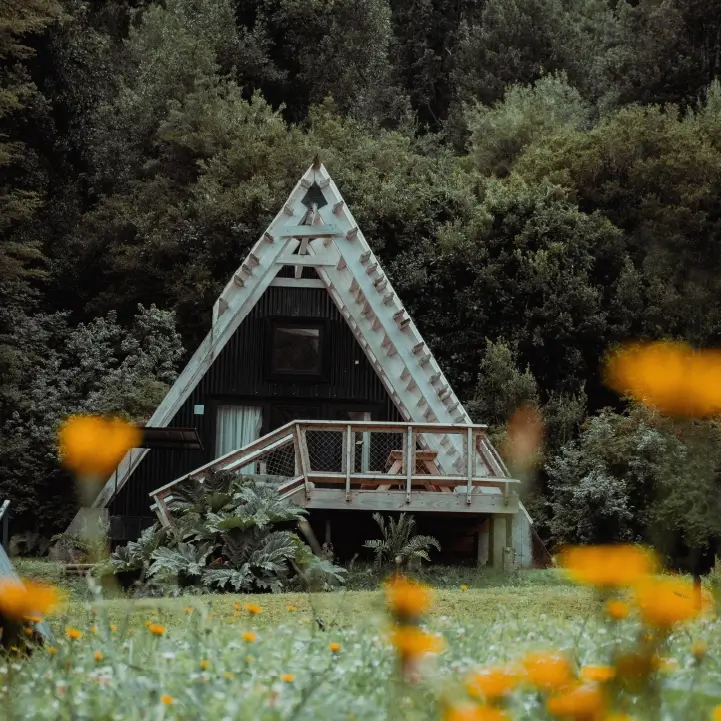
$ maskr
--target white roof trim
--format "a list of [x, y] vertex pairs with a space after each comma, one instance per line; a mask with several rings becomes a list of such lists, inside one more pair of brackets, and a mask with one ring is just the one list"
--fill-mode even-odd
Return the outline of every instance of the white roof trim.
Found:
[[[213, 308], [213, 323], [210, 331], [147, 424], [162, 427], [169, 423], [238, 327], [270, 285], [306, 285], [299, 279], [275, 279], [279, 269], [299, 258], [304, 265], [310, 264], [312, 256], [319, 256], [319, 264], [314, 266], [321, 282], [328, 291], [406, 421], [470, 424], [471, 421], [391, 285], [325, 167], [321, 164], [310, 167], [292, 191], [286, 203], [225, 286]], [[126, 483], [148, 450], [134, 449], [127, 454], [94, 502], [95, 507], [105, 507]], [[440, 441], [428, 439], [429, 444], [437, 445], [439, 465], [449, 471], [457, 462], [463, 462], [459, 437], [448, 436]], [[509, 477], [508, 471], [490, 441], [486, 443], [480, 454], [488, 476]], [[328, 204], [310, 214], [301, 201], [312, 182], [317, 182]], [[312, 226], [320, 226], [317, 234], [305, 230], [304, 219], [312, 217]], [[303, 254], [290, 257], [297, 250]]]

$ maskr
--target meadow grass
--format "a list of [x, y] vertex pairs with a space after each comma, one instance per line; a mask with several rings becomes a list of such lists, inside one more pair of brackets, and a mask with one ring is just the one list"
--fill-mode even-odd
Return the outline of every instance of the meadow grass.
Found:
[[[399, 679], [395, 655], [387, 640], [388, 620], [380, 591], [350, 590], [324, 594], [208, 595], [158, 599], [91, 599], [82, 578], [65, 584], [71, 601], [64, 612], [50, 620], [56, 636], [52, 649], [37, 650], [28, 661], [10, 657], [0, 664], [0, 718], [10, 721], [57, 719], [61, 721], [124, 721], [132, 719], [235, 721], [324, 720], [373, 721], [396, 719], [437, 721], [443, 717], [442, 698], [464, 699], [463, 677], [478, 666], [512, 661], [531, 649], [565, 651], [580, 665], [605, 663], [612, 649], [635, 640], [641, 627], [633, 618], [611, 627], [600, 621], [599, 603], [588, 590], [567, 584], [553, 571], [496, 576], [476, 573], [476, 584], [463, 592], [454, 571], [448, 578], [455, 586], [438, 587], [426, 618], [428, 630], [443, 637], [446, 649], [426, 667], [424, 682], [414, 687]], [[663, 711], [660, 715], [640, 703], [629, 709], [633, 719], [709, 719], [712, 709], [721, 699], [721, 623], [705, 619], [675, 630], [664, 649], [667, 661], [663, 684]], [[514, 721], [549, 720], [538, 694], [518, 693], [509, 704]], [[58, 569], [25, 561], [17, 564], [22, 575], [65, 583]], [[692, 642], [703, 641], [709, 649], [701, 664], [692, 654]], [[83, 634], [77, 641], [66, 637], [66, 625]], [[148, 621], [161, 625], [164, 631], [155, 636], [146, 626]], [[247, 611], [247, 603], [260, 604], [262, 612], [254, 616]], [[340, 644], [335, 653], [329, 644]]]

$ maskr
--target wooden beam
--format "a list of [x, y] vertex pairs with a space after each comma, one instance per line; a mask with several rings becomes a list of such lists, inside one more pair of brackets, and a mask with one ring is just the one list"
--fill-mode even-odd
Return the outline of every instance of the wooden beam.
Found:
[[311, 255], [293, 255], [289, 256], [282, 256], [275, 262], [280, 265], [289, 265], [315, 267], [319, 266], [328, 267], [336, 266], [336, 261], [323, 256]]
[[342, 234], [337, 225], [333, 224], [326, 224], [322, 225], [309, 225], [287, 226], [283, 227], [278, 237], [287, 238], [314, 238], [332, 236], [342, 237]]
[[269, 285], [272, 287], [282, 287], [305, 288], [326, 288], [325, 284], [318, 278], [310, 279], [282, 278], [276, 277]]

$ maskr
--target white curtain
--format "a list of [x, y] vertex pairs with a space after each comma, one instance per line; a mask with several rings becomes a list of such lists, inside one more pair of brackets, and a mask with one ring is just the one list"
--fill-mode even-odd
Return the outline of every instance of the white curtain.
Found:
[[[262, 418], [262, 411], [260, 407], [252, 406], [222, 405], [217, 407], [216, 426], [216, 458], [235, 450], [242, 448], [260, 437]], [[245, 473], [253, 473], [255, 464], [251, 464], [240, 470]]]

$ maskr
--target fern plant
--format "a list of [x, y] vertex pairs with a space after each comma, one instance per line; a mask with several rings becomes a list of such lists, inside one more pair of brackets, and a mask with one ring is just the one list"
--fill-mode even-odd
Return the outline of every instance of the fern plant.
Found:
[[434, 537], [414, 534], [415, 522], [414, 516], [401, 513], [397, 520], [392, 517], [387, 522], [380, 513], [374, 513], [373, 518], [380, 528], [382, 538], [369, 540], [364, 543], [364, 547], [371, 549], [375, 556], [374, 564], [377, 570], [397, 562], [402, 567], [406, 566], [413, 561], [430, 560], [428, 553], [432, 547], [440, 552], [440, 544]]
[[171, 509], [173, 524], [172, 529], [161, 529], [158, 525], [144, 532], [140, 539], [116, 550], [112, 557], [113, 567], [117, 575], [141, 568], [143, 575], [160, 585], [175, 583], [186, 588], [194, 585], [216, 590], [241, 592], [282, 591], [299, 575], [324, 588], [342, 581], [343, 570], [315, 557], [295, 533], [281, 527], [298, 523], [306, 511], [279, 498], [275, 486], [259, 483], [233, 472], [212, 473], [204, 482], [194, 481], [178, 486]]

